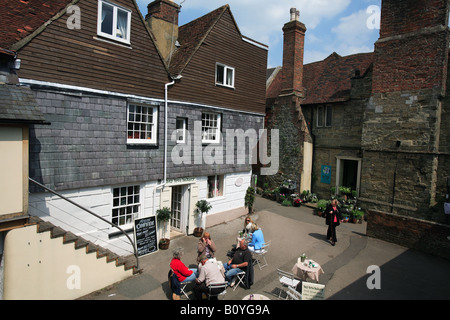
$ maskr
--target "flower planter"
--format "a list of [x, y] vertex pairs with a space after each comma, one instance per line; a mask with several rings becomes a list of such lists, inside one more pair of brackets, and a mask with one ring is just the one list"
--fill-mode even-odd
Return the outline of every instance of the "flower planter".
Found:
[[159, 244], [159, 246], [158, 244], [160, 250], [167, 250], [169, 247], [170, 243], [170, 239], [165, 238], [161, 238], [163, 239], [160, 239]]
[[201, 237], [203, 234], [204, 229], [203, 228], [197, 227], [198, 228], [194, 228], [193, 236], [194, 235], [196, 237]]

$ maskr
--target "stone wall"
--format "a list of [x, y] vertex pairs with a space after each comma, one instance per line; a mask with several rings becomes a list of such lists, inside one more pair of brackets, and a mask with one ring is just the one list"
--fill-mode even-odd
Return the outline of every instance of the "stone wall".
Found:
[[298, 102], [294, 95], [293, 96], [280, 97], [272, 101], [268, 101], [266, 112], [267, 118], [266, 129], [268, 129], [269, 143], [271, 142], [271, 130], [275, 129], [279, 131], [279, 171], [276, 175], [268, 176], [261, 176], [260, 181], [260, 186], [264, 183], [268, 183], [270, 187], [278, 187], [286, 180], [294, 180], [300, 188], [301, 174], [303, 167], [303, 154], [304, 128], [302, 128], [302, 118], [301, 113], [297, 107]]
[[406, 247], [416, 249], [431, 254], [445, 258], [450, 260], [450, 242], [447, 238], [450, 234], [450, 226], [427, 221], [384, 212], [371, 209], [368, 213], [367, 235], [373, 237], [398, 244]]

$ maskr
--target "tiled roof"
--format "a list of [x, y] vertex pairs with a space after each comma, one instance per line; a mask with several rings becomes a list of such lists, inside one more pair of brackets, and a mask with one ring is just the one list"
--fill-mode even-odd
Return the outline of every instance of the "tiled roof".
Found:
[[41, 111], [39, 110], [38, 105], [31, 90], [27, 87], [8, 84], [0, 84], [0, 122], [17, 123], [45, 123], [46, 121]]
[[[355, 76], [355, 71], [359, 70], [362, 76], [369, 70], [373, 62], [373, 53], [362, 53], [342, 57], [334, 52], [324, 60], [304, 65], [303, 80], [303, 86], [305, 90], [305, 98], [302, 103], [303, 105], [310, 104], [329, 103], [346, 101], [350, 98], [351, 82], [351, 78]], [[272, 82], [266, 93], [266, 98], [273, 98], [279, 95], [281, 89], [282, 73], [281, 71]]]
[[0, 21], [0, 47], [10, 49], [14, 44], [30, 35], [73, 1], [74, 0], [1, 0]]
[[184, 25], [179, 28], [179, 32], [178, 41], [180, 46], [173, 56], [169, 64], [170, 74], [175, 75], [180, 74], [203, 42], [216, 23], [227, 9], [229, 11], [229, 5], [225, 5], [203, 16]]
[[355, 71], [358, 69], [363, 76], [372, 64], [373, 60], [373, 53], [363, 53], [342, 57], [335, 52], [322, 61], [304, 65], [303, 81], [303, 85], [306, 90], [305, 95], [305, 99], [301, 104], [309, 104], [326, 103], [346, 101], [350, 98], [351, 78], [355, 76]]

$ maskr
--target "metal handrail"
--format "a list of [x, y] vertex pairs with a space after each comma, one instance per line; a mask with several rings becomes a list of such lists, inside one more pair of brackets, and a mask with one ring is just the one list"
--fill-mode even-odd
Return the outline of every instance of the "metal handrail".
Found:
[[133, 241], [125, 231], [117, 225], [107, 220], [86, 208], [69, 199], [53, 190], [50, 189], [38, 182], [29, 177], [29, 180], [33, 183], [41, 187], [47, 191], [52, 193], [65, 200], [85, 211], [96, 217], [101, 220], [116, 228], [127, 237], [131, 244], [133, 248], [135, 257], [136, 259], [136, 264], [137, 270], [140, 270], [139, 264], [139, 260], [136, 248]]

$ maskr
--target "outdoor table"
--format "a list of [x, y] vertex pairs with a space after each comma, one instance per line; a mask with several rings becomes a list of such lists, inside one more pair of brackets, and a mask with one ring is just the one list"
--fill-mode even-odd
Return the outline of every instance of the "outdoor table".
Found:
[[[207, 259], [214, 262], [214, 265], [215, 263], [222, 274], [223, 275], [225, 274], [225, 270], [223, 264], [223, 262], [221, 261], [217, 261], [217, 259], [215, 258], [209, 258], [211, 259]], [[201, 262], [198, 265], [198, 270], [200, 273], [200, 270], [203, 266]]]
[[[297, 262], [292, 269], [292, 273], [296, 276], [305, 281], [308, 277], [317, 282], [319, 281], [319, 278], [320, 274], [324, 274], [324, 272], [320, 265], [312, 260], [308, 259], [303, 262], [301, 262], [300, 257]], [[314, 266], [310, 266], [310, 262], [315, 265]]]
[[238, 234], [237, 239], [237, 243], [236, 248], [237, 250], [240, 246], [240, 242], [243, 240], [246, 240], [250, 242], [252, 238], [252, 234], [247, 234], [247, 235], [240, 237]]
[[250, 294], [246, 296], [241, 300], [270, 300], [267, 296], [260, 294]]

